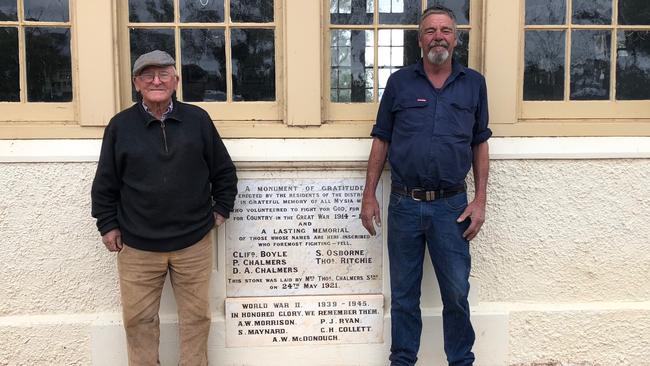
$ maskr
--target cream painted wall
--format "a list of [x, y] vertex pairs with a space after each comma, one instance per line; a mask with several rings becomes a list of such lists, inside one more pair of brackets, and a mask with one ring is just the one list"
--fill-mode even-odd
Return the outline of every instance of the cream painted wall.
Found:
[[[650, 285], [647, 274], [650, 263], [650, 200], [650, 159], [604, 159], [600, 160], [493, 160], [489, 190], [488, 218], [483, 231], [473, 243], [473, 283], [477, 287], [479, 322], [485, 314], [500, 314], [507, 329], [505, 365], [650, 365]], [[96, 163], [0, 163], [0, 289], [0, 365], [90, 365], [94, 347], [90, 338], [98, 324], [113, 321], [113, 329], [119, 336], [119, 300], [114, 257], [104, 250], [89, 214], [89, 192]], [[427, 320], [436, 325], [436, 307], [425, 310]], [[332, 353], [332, 348], [315, 347], [314, 355]], [[222, 307], [215, 305], [217, 317]]]

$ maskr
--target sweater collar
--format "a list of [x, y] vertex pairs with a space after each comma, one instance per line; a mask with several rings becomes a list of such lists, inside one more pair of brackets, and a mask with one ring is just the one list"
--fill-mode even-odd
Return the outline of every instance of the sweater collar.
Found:
[[[162, 121], [169, 120], [174, 120], [179, 122], [183, 121], [180, 115], [179, 106], [179, 102], [173, 99], [172, 100], [167, 110], [163, 115]], [[140, 100], [137, 104], [139, 110], [143, 118], [144, 124], [147, 126], [153, 122], [162, 122], [150, 113], [147, 106]]]

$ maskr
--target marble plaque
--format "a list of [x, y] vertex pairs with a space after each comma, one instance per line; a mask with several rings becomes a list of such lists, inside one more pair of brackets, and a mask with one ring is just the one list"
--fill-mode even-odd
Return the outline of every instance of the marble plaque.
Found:
[[[372, 238], [363, 227], [359, 218], [364, 179], [301, 179], [243, 179], [238, 184], [239, 191], [234, 211], [226, 225], [226, 291], [228, 297], [299, 295], [363, 294], [381, 293], [382, 279], [382, 243], [380, 235]], [[383, 196], [379, 188], [377, 197]]]
[[321, 344], [366, 343], [383, 343], [383, 295], [353, 295], [349, 296], [299, 296], [252, 298], [226, 298], [226, 347]]

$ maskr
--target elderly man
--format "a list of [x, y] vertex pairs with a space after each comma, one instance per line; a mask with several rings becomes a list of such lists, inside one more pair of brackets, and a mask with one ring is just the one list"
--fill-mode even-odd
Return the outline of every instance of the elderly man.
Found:
[[[490, 135], [485, 80], [480, 74], [453, 61], [451, 56], [457, 43], [455, 16], [448, 8], [435, 6], [425, 10], [420, 18], [419, 41], [424, 57], [419, 63], [405, 67], [391, 75], [382, 98], [372, 135], [374, 139], [370, 154], [361, 214], [363, 225], [371, 234], [375, 234], [374, 222], [380, 225], [380, 212], [375, 192], [387, 155], [391, 166], [392, 186], [388, 211], [388, 249], [390, 266], [392, 343], [390, 359], [392, 365], [414, 365], [417, 359], [422, 325], [420, 306], [420, 293], [425, 245], [428, 247], [439, 285], [443, 306], [444, 347], [449, 365], [472, 365], [475, 357], [471, 351], [475, 336], [470, 320], [470, 311], [468, 302], [470, 263], [469, 241], [475, 237], [484, 221], [488, 172], [488, 139]], [[465, 179], [472, 164], [476, 190], [473, 202], [467, 203]]]
[[127, 338], [129, 365], [155, 365], [159, 363], [159, 306], [165, 277], [169, 271], [178, 309], [180, 338], [180, 365], [207, 365], [207, 342], [211, 319], [208, 296], [213, 257], [210, 232], [214, 226], [222, 224], [233, 208], [237, 181], [235, 167], [207, 112], [198, 107], [174, 100], [173, 96], [179, 81], [174, 65], [175, 61], [168, 53], [157, 50], [138, 57], [133, 66], [133, 82], [141, 98], [137, 103], [113, 117], [105, 130], [98, 166], [92, 188], [92, 216], [96, 218], [103, 243], [110, 252], [118, 252], [117, 258], [124, 323]]

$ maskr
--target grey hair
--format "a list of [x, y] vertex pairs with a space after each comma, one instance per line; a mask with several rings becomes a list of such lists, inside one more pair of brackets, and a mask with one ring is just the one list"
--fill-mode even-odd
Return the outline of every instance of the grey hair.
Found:
[[421, 34], [423, 21], [429, 16], [435, 14], [439, 14], [446, 15], [452, 20], [454, 33], [456, 33], [457, 25], [456, 17], [452, 10], [448, 8], [441, 5], [434, 5], [424, 10], [419, 19], [418, 28], [418, 38]]

